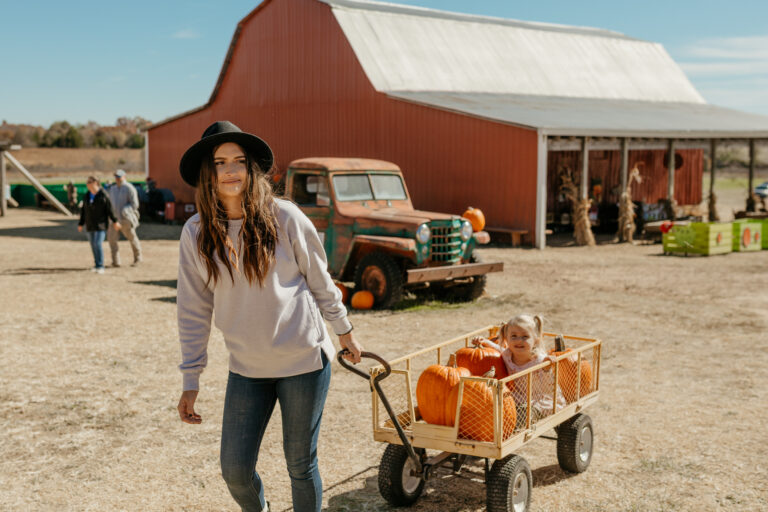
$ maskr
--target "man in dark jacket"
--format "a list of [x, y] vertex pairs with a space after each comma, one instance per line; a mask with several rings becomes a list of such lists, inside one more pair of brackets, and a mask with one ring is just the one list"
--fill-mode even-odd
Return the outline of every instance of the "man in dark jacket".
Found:
[[84, 225], [93, 253], [95, 265], [91, 270], [99, 274], [104, 274], [104, 262], [103, 243], [105, 239], [109, 219], [114, 223], [115, 229], [120, 230], [120, 225], [113, 211], [109, 197], [101, 188], [96, 177], [90, 176], [87, 180], [88, 193], [83, 198], [83, 204], [77, 231], [82, 232]]

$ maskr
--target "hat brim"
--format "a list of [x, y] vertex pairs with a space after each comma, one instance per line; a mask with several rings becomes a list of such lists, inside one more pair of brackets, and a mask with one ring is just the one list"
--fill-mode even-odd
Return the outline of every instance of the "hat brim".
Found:
[[196, 187], [199, 180], [202, 158], [215, 147], [228, 142], [232, 142], [241, 146], [246, 154], [255, 160], [262, 172], [269, 172], [273, 164], [273, 154], [271, 148], [263, 140], [256, 136], [245, 132], [224, 132], [203, 138], [191, 146], [184, 154], [180, 162], [180, 173], [183, 180], [191, 186]]

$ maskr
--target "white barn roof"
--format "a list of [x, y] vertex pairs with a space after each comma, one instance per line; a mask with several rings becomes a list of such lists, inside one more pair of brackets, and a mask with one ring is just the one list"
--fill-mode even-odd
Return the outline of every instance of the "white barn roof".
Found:
[[359, 0], [321, 0], [329, 5], [372, 85], [378, 91], [397, 98], [508, 123], [546, 130], [550, 134], [586, 135], [763, 137], [768, 136], [768, 117], [709, 106], [661, 44], [631, 38], [613, 31], [460, 14], [394, 4]]

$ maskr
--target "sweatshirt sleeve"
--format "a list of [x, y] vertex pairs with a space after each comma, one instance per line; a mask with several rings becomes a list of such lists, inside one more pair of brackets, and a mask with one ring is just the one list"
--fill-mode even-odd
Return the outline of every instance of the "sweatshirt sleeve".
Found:
[[288, 229], [291, 243], [300, 271], [305, 277], [307, 283], [324, 317], [331, 325], [334, 331], [338, 335], [347, 333], [353, 328], [347, 317], [347, 311], [342, 302], [342, 294], [333, 281], [327, 269], [328, 265], [325, 252], [321, 241], [314, 226], [302, 211], [291, 203], [288, 212], [290, 219]]
[[177, 312], [179, 336], [181, 347], [182, 362], [179, 366], [183, 376], [183, 391], [199, 389], [199, 377], [207, 364], [207, 349], [210, 333], [213, 308], [213, 293], [208, 287], [198, 268], [195, 260], [197, 248], [193, 230], [187, 225], [182, 232], [180, 243], [180, 249], [177, 291]]
[[118, 222], [117, 217], [115, 216], [111, 201], [108, 195], [106, 193], [104, 196], [107, 216], [111, 219], [113, 223]]

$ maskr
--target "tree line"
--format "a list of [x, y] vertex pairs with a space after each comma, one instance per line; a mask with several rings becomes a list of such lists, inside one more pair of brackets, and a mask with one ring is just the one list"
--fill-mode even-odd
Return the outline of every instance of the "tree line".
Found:
[[145, 141], [142, 132], [152, 123], [141, 117], [119, 117], [114, 126], [103, 126], [93, 121], [82, 124], [71, 124], [66, 121], [56, 121], [47, 128], [40, 126], [24, 124], [9, 124], [4, 119], [0, 127], [0, 141], [6, 141], [26, 147], [90, 148], [143, 148]]

